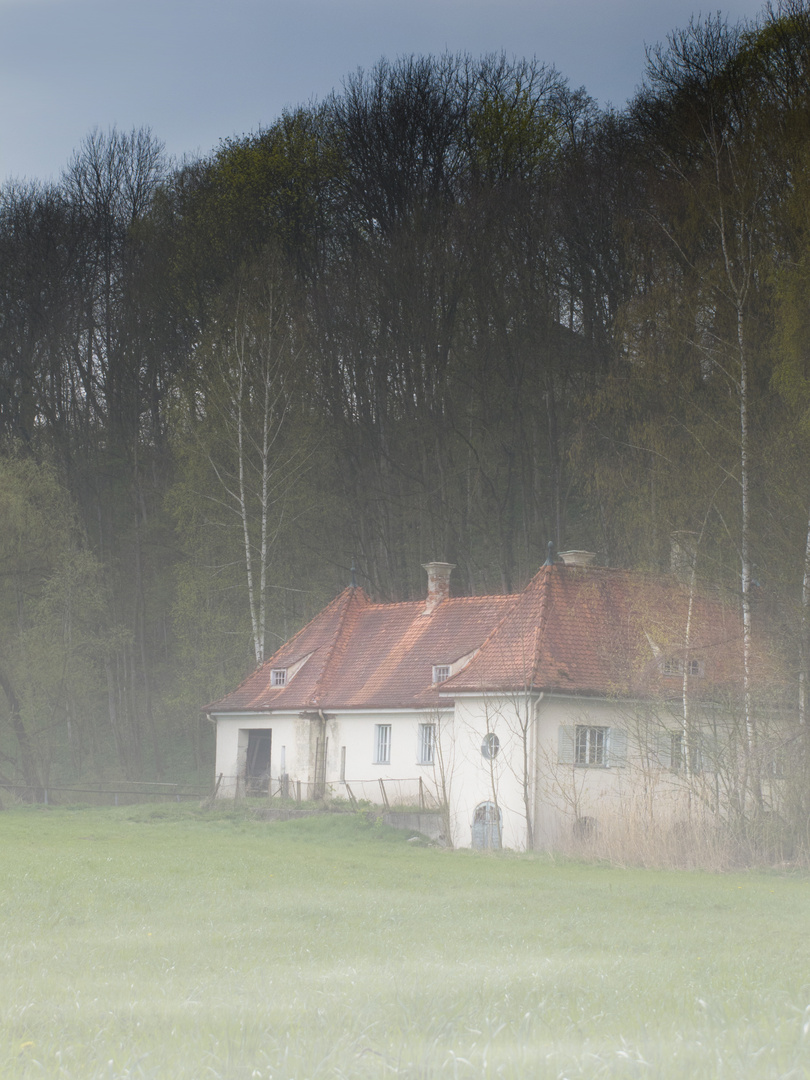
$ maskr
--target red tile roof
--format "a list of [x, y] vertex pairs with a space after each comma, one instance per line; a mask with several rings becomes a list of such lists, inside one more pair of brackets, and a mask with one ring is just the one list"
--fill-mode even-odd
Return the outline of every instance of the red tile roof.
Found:
[[[667, 656], [682, 657], [689, 594], [674, 581], [624, 571], [555, 565], [543, 567], [523, 592], [513, 595], [446, 599], [431, 615], [424, 615], [424, 602], [373, 604], [361, 588], [348, 588], [229, 695], [205, 708], [208, 713], [255, 711], [386, 708], [430, 709], [440, 704], [439, 687], [432, 682], [434, 665], [451, 664], [474, 653], [468, 664], [441, 685], [441, 700], [450, 702], [453, 693], [531, 688], [552, 692], [607, 696], [636, 696], [676, 688], [677, 679], [661, 678], [661, 659]], [[689, 657], [699, 659], [706, 675], [718, 682], [739, 677], [740, 631], [737, 618], [730, 616], [719, 602], [699, 595], [694, 599]], [[283, 687], [271, 686], [271, 671], [291, 668], [304, 661]]]
[[[683, 660], [689, 592], [675, 581], [621, 570], [555, 566], [543, 567], [517, 599], [510, 614], [491, 634], [471, 663], [446, 683], [446, 692], [528, 688], [551, 692], [606, 696], [642, 696], [662, 690], [661, 661], [667, 657]], [[741, 627], [719, 602], [702, 596], [694, 597], [688, 658], [697, 659], [715, 682], [739, 675]]]

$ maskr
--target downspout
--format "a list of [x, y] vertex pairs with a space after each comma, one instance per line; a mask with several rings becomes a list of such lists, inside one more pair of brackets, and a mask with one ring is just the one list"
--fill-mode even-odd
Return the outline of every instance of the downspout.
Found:
[[[315, 787], [315, 798], [325, 797], [326, 791], [326, 766], [327, 744], [328, 742], [326, 734], [327, 726], [327, 719], [322, 709], [318, 709], [318, 716], [320, 720], [320, 732], [316, 746], [316, 764]], [[320, 761], [318, 751], [320, 749]]]
[[540, 706], [545, 696], [545, 692], [541, 691], [534, 705], [534, 721], [531, 734], [531, 759], [533, 763], [532, 822], [532, 829], [533, 849], [537, 849], [539, 812], [540, 808], [540, 742], [538, 730], [539, 726], [539, 712]]

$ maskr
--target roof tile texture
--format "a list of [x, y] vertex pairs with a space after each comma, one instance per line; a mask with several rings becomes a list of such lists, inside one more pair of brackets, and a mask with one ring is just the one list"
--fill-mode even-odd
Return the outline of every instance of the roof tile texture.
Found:
[[[549, 692], [605, 696], [641, 696], [666, 690], [669, 681], [661, 676], [661, 657], [683, 656], [689, 593], [674, 581], [625, 571], [555, 565], [542, 567], [524, 591], [514, 595], [446, 599], [428, 616], [423, 602], [373, 604], [361, 588], [348, 588], [229, 695], [205, 708], [210, 713], [288, 710], [414, 708], [428, 710], [451, 700], [454, 693], [532, 688]], [[717, 682], [739, 677], [740, 621], [715, 600], [698, 595], [693, 599], [688, 656], [701, 660], [701, 668]], [[439, 687], [432, 682], [434, 665], [449, 665], [472, 654], [472, 660]], [[307, 658], [282, 688], [271, 686], [271, 671], [290, 668]]]

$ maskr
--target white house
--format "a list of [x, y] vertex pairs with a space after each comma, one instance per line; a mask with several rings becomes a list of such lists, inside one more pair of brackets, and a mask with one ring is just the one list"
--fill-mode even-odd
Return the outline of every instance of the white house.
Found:
[[424, 602], [373, 603], [361, 587], [350, 586], [230, 694], [204, 709], [216, 726], [216, 773], [220, 797], [269, 792], [316, 798], [328, 793], [381, 801], [415, 803], [420, 797], [443, 809], [448, 840], [457, 846], [549, 847], [567, 830], [590, 831], [643, 797], [677, 805], [686, 784], [711, 773], [720, 742], [718, 717], [727, 715], [730, 688], [739, 683], [740, 627], [719, 601], [696, 594], [674, 576], [658, 577], [594, 566], [588, 553], [570, 552], [546, 563], [523, 591], [513, 595], [450, 597], [450, 563], [427, 563], [428, 589]]

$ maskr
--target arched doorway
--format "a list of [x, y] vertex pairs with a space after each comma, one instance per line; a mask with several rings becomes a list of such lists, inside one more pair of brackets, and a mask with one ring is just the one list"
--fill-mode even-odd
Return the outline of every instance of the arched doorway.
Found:
[[502, 824], [502, 815], [500, 810], [494, 802], [488, 801], [480, 804], [475, 807], [472, 826], [472, 849], [477, 850], [500, 850], [501, 846]]

